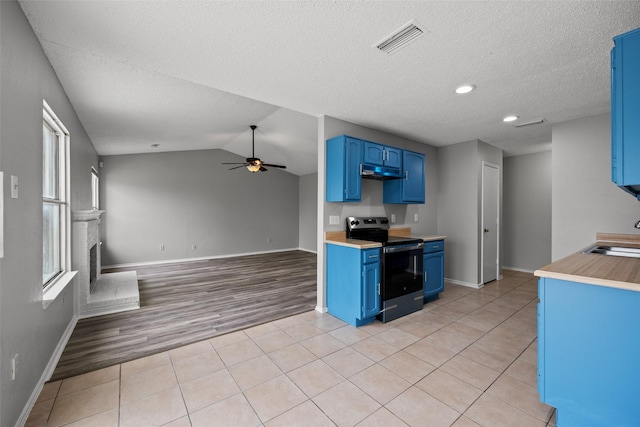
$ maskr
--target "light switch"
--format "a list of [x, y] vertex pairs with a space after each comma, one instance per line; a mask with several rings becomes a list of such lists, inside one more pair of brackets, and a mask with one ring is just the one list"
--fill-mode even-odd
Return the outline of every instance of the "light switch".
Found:
[[391, 214], [391, 222], [394, 223], [396, 222], [396, 216], [395, 214]]
[[332, 225], [338, 225], [340, 222], [340, 217], [336, 215], [330, 215], [329, 218], [329, 224]]
[[18, 177], [13, 175], [11, 177], [11, 198], [18, 198]]
[[418, 213], [414, 214], [414, 221], [417, 222], [418, 222], [419, 218], [418, 220], [418, 214], [416, 214]]

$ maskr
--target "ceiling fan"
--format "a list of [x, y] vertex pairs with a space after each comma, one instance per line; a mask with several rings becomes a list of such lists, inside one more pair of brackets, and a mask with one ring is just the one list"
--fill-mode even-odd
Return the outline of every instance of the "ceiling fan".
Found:
[[278, 168], [285, 169], [287, 166], [272, 164], [265, 163], [260, 159], [255, 157], [254, 149], [255, 143], [255, 129], [258, 127], [255, 125], [251, 125], [250, 127], [252, 131], [252, 157], [246, 159], [246, 163], [221, 163], [228, 165], [240, 165], [230, 168], [229, 170], [237, 169], [242, 167], [246, 167], [250, 172], [256, 172], [260, 171], [263, 172], [268, 170], [265, 166]]

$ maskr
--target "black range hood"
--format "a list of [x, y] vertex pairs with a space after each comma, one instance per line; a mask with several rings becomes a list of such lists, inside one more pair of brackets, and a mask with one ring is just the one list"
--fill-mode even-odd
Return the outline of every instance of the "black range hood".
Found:
[[361, 164], [360, 174], [363, 179], [382, 180], [400, 179], [405, 177], [404, 176], [399, 169], [375, 165]]

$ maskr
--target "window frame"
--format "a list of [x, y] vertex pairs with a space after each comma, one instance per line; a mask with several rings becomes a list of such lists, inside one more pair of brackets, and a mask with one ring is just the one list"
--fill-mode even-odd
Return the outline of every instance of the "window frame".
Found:
[[[59, 243], [60, 271], [45, 282], [43, 273], [42, 275], [43, 303], [50, 303], [70, 282], [77, 272], [71, 271], [71, 217], [69, 196], [70, 192], [70, 133], [44, 99], [43, 102], [43, 125], [45, 124], [57, 133], [58, 152], [57, 167], [57, 189], [58, 193], [57, 198], [45, 197], [44, 179], [45, 167], [43, 158], [43, 191], [42, 204], [56, 204], [59, 208], [59, 228], [58, 237]], [[45, 239], [43, 227], [43, 241], [42, 248], [44, 262]], [[44, 227], [44, 213], [43, 215], [43, 225]]]

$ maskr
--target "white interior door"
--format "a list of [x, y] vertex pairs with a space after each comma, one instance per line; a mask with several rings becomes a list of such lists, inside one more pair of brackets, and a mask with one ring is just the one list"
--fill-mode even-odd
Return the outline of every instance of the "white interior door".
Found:
[[499, 167], [483, 161], [482, 182], [482, 228], [481, 232], [482, 238], [482, 283], [487, 283], [497, 279], [499, 260], [499, 192]]

